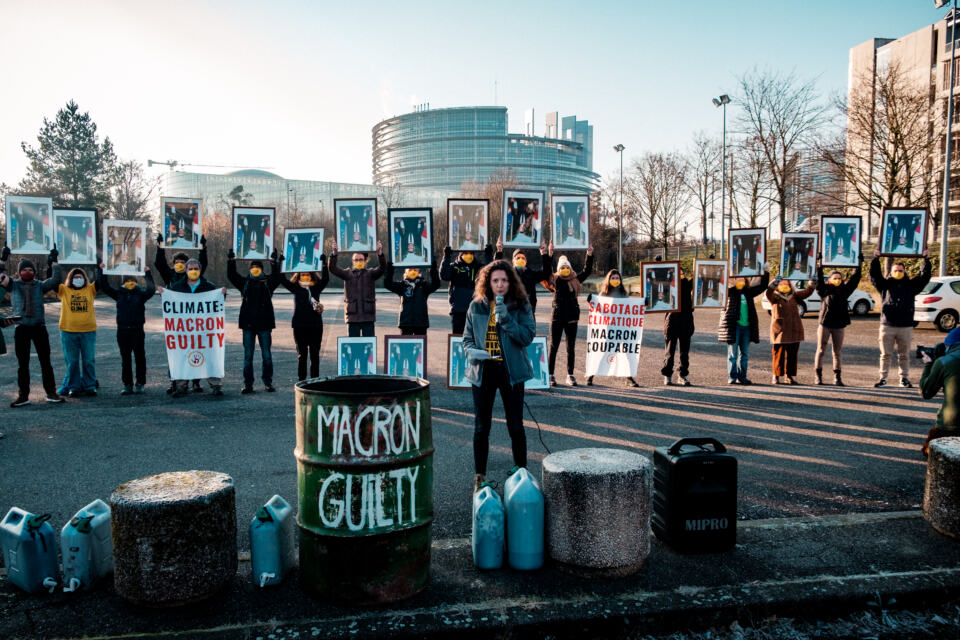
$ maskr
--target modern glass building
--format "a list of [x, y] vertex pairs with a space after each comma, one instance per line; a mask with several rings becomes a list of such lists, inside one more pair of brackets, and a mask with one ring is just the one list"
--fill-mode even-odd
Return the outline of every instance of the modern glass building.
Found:
[[593, 126], [572, 116], [559, 119], [555, 112], [547, 115], [545, 137], [533, 136], [532, 111], [528, 112], [526, 134], [509, 134], [507, 108], [498, 106], [420, 110], [381, 121], [373, 127], [373, 184], [459, 191], [464, 182], [483, 182], [499, 169], [508, 168], [515, 171], [519, 183], [524, 187], [556, 193], [590, 193], [599, 188], [600, 176], [592, 170]]

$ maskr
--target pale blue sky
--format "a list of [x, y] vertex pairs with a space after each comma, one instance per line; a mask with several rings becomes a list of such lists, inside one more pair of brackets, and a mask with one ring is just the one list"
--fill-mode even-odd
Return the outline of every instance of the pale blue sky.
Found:
[[[45, 2], [41, 0], [3, 0], [0, 10], [0, 74], [4, 98], [0, 121], [0, 181], [16, 184], [26, 171], [20, 141], [33, 142], [42, 122], [72, 97], [89, 112], [123, 158], [271, 167], [283, 177], [367, 183], [371, 180], [371, 127], [383, 117], [410, 111], [412, 103], [429, 102], [433, 108], [492, 104], [497, 82], [497, 104], [509, 107], [511, 132], [520, 132], [525, 108], [536, 108], [536, 132], [542, 135], [544, 114], [553, 111], [588, 119], [595, 127], [595, 169], [606, 176], [619, 167], [613, 144], [624, 143], [628, 160], [644, 151], [684, 149], [697, 129], [720, 135], [721, 115], [709, 99], [726, 91], [736, 100], [736, 76], [757, 65], [817, 76], [823, 94], [846, 92], [848, 48], [875, 36], [900, 37], [942, 17], [931, 0], [781, 0], [582, 2], [433, 1], [347, 2], [242, 1], [218, 2]], [[736, 115], [736, 103], [728, 106], [731, 121]]]

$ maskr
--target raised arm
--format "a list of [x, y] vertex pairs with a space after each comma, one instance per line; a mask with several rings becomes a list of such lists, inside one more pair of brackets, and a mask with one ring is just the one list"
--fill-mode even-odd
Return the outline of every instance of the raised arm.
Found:
[[932, 273], [930, 260], [926, 257], [924, 257], [924, 262], [920, 275], [912, 279], [910, 283], [913, 290], [914, 295], [919, 294], [930, 281]]
[[157, 246], [155, 258], [155, 268], [165, 283], [169, 284], [172, 278], [171, 275], [172, 271], [166, 260], [165, 251], [161, 244], [163, 239], [162, 235], [158, 234], [157, 239]]
[[582, 284], [592, 272], [593, 265], [594, 261], [594, 257], [592, 253], [588, 253], [585, 264], [582, 271], [576, 275], [578, 279]]
[[310, 290], [314, 292], [314, 295], [317, 295], [323, 291], [329, 282], [329, 271], [327, 266], [328, 262], [327, 257], [321, 253], [321, 271], [318, 283]]
[[380, 278], [383, 274], [386, 266], [386, 262], [384, 254], [380, 251], [377, 255], [378, 261], [378, 266], [372, 269], [371, 270], [371, 276], [373, 280]]
[[430, 280], [424, 287], [424, 293], [428, 296], [438, 290], [440, 286], [440, 282], [436, 259], [431, 262], [429, 274], [430, 274]]
[[148, 267], [145, 271], [145, 279], [147, 284], [147, 288], [143, 294], [142, 301], [145, 302], [154, 296], [156, 292], [156, 284], [151, 271]]
[[201, 249], [198, 256], [198, 260], [201, 266], [201, 277], [204, 275], [207, 268], [208, 262], [208, 257], [207, 252], [206, 241], [205, 236], [201, 236]]
[[384, 280], [384, 286], [387, 290], [399, 295], [402, 295], [403, 291], [402, 283], [394, 282], [393, 278], [394, 274], [394, 267], [392, 262], [387, 262], [385, 267]]
[[97, 275], [96, 282], [96, 287], [98, 291], [101, 291], [116, 301], [117, 298], [118, 290], [109, 285], [108, 277], [104, 275], [102, 270], [98, 267], [96, 270]]
[[853, 275], [849, 279], [845, 286], [845, 291], [847, 296], [851, 295], [858, 287], [862, 278], [862, 267], [858, 265]]
[[329, 259], [328, 264], [328, 269], [330, 273], [342, 279], [342, 280], [346, 280], [348, 275], [348, 271], [339, 267], [337, 263], [338, 253], [332, 253]]
[[815, 283], [812, 281], [810, 281], [805, 289], [796, 292], [795, 297], [799, 300], [803, 300], [809, 297], [816, 289]]
[[887, 287], [887, 279], [883, 276], [880, 264], [880, 260], [879, 256], [875, 256], [870, 264], [869, 278], [874, 286], [882, 296]]
[[232, 251], [228, 253], [227, 266], [227, 277], [230, 283], [236, 288], [242, 292], [245, 284], [244, 279], [240, 277], [237, 271], [235, 258], [231, 256], [234, 256]]

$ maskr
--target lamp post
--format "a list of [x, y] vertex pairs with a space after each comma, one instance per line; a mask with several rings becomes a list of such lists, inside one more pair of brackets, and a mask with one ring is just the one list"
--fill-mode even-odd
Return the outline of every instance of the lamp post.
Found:
[[[957, 0], [953, 0], [953, 5], [946, 33], [950, 35], [948, 46], [951, 46], [949, 92], [946, 125], [946, 135], [942, 217], [941, 226], [941, 243], [939, 267], [939, 277], [947, 276], [947, 249], [949, 234], [949, 200], [950, 174], [952, 155], [953, 95], [955, 66], [956, 38], [955, 30], [957, 25], [956, 15], [957, 9]], [[941, 8], [947, 5], [948, 0], [934, 0], [935, 8]]]
[[721, 246], [719, 259], [723, 259], [724, 255], [724, 248], [726, 231], [725, 230], [725, 198], [726, 176], [725, 166], [726, 156], [725, 146], [726, 138], [726, 105], [731, 102], [728, 94], [723, 94], [716, 98], [711, 99], [715, 107], [722, 107], [723, 115], [722, 154], [722, 170], [721, 183], [722, 187], [721, 202]]
[[625, 148], [623, 144], [616, 144], [613, 148], [620, 156], [620, 203], [618, 219], [618, 272], [623, 273], [622, 256], [622, 225], [623, 203], [623, 152]]

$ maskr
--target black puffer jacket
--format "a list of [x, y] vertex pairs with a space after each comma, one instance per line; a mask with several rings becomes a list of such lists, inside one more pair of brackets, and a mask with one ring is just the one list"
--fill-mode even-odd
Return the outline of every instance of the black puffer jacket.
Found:
[[280, 280], [280, 284], [294, 295], [294, 311], [291, 321], [292, 328], [303, 328], [314, 329], [323, 327], [322, 315], [316, 312], [313, 303], [328, 284], [329, 280], [329, 272], [326, 266], [328, 261], [325, 256], [321, 256], [321, 264], [322, 274], [318, 282], [314, 283], [310, 288], [304, 288], [297, 282], [292, 282], [283, 276]]
[[138, 286], [131, 290], [124, 287], [117, 289], [113, 288], [109, 283], [106, 276], [98, 269], [97, 289], [103, 292], [116, 301], [116, 328], [130, 329], [141, 328], [145, 325], [145, 302], [154, 296], [156, 287], [151, 271], [146, 271], [145, 276], [147, 283], [146, 289]]
[[693, 280], [680, 277], [679, 310], [667, 313], [664, 324], [664, 335], [668, 338], [692, 335], [694, 331], [693, 296]]
[[726, 304], [721, 314], [718, 329], [718, 341], [724, 343], [731, 344], [735, 342], [736, 336], [736, 329], [739, 317], [742, 297], [746, 298], [751, 343], [759, 343], [759, 336], [758, 319], [754, 300], [755, 296], [764, 293], [768, 285], [770, 276], [768, 271], [760, 276], [760, 284], [739, 290], [734, 286], [728, 287]]
[[828, 285], [824, 278], [822, 266], [818, 266], [816, 290], [821, 299], [821, 306], [819, 316], [819, 324], [827, 328], [836, 329], [844, 328], [850, 324], [849, 303], [849, 297], [857, 288], [861, 279], [862, 271], [859, 265], [849, 280], [839, 286]]
[[492, 248], [489, 244], [484, 252], [484, 261], [480, 261], [477, 252], [474, 252], [475, 259], [471, 264], [467, 264], [461, 258], [459, 254], [454, 261], [452, 253], [445, 253], [439, 272], [440, 279], [450, 283], [448, 297], [451, 308], [450, 313], [466, 313], [473, 298], [474, 292], [474, 285], [477, 274], [484, 265], [492, 259]]
[[386, 268], [384, 283], [388, 290], [400, 296], [401, 303], [398, 321], [398, 328], [413, 327], [429, 327], [429, 314], [427, 304], [427, 298], [439, 288], [440, 282], [436, 262], [432, 263], [430, 269], [430, 281], [425, 281], [421, 276], [412, 282], [402, 278], [398, 283], [393, 281], [394, 268], [392, 263], [388, 262]]
[[249, 276], [243, 278], [237, 273], [235, 260], [227, 260], [227, 275], [229, 280], [234, 287], [241, 291], [242, 299], [238, 324], [241, 329], [258, 332], [275, 329], [275, 317], [272, 302], [273, 293], [280, 283], [281, 273], [278, 264], [271, 262], [271, 274], [266, 277], [262, 275], [258, 277]]
[[912, 278], [905, 277], [900, 280], [884, 277], [881, 270], [879, 257], [875, 257], [870, 263], [870, 279], [881, 296], [881, 324], [894, 327], [906, 327], [914, 325], [915, 296], [929, 283], [931, 276], [931, 264], [929, 259], [925, 259], [920, 276]]
[[[555, 288], [552, 306], [552, 322], [561, 323], [578, 322], [580, 317], [580, 301], [568, 282], [558, 277], [554, 284]], [[576, 274], [577, 280], [582, 284], [592, 271], [594, 259], [593, 255], [588, 255], [583, 270]], [[549, 264], [549, 271], [551, 274], [555, 271], [552, 256], [547, 259]]]
[[[528, 259], [528, 266], [522, 269], [516, 269], [522, 283], [528, 295], [528, 300], [533, 311], [536, 312], [537, 302], [537, 285], [551, 275], [544, 268], [544, 264], [548, 262], [547, 253], [540, 253], [540, 264], [535, 268], [533, 261]], [[502, 251], [498, 251], [494, 256], [495, 260], [503, 259], [504, 255]]]

